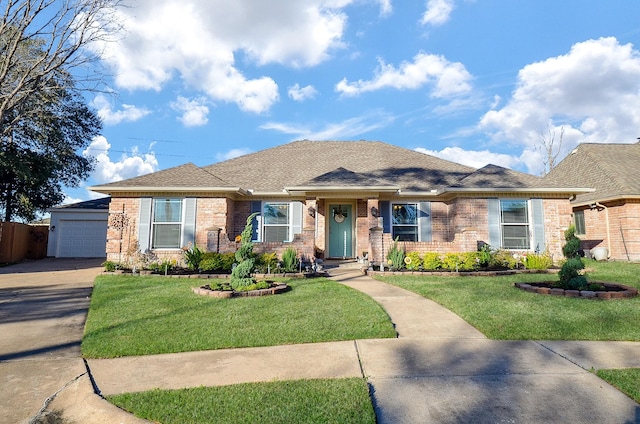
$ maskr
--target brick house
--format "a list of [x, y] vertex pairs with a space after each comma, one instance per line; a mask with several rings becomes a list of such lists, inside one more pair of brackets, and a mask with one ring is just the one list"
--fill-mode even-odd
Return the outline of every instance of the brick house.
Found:
[[367, 254], [370, 259], [377, 262], [383, 259], [394, 239], [400, 240], [407, 251], [463, 252], [476, 250], [479, 242], [514, 251], [550, 251], [556, 259], [560, 257], [564, 231], [571, 222], [570, 197], [586, 190], [546, 184], [541, 178], [492, 165], [476, 169], [410, 150], [379, 142], [363, 141], [332, 141], [322, 142], [305, 140], [290, 143], [203, 167], [191, 163], [126, 180], [93, 187], [91, 189], [111, 196], [107, 248], [108, 259], [116, 261], [137, 240], [141, 251], [152, 250], [160, 257], [178, 257], [182, 247], [192, 243], [208, 251], [228, 252], [236, 249], [235, 237], [240, 234], [250, 213], [260, 213], [253, 221], [254, 252], [280, 251], [293, 246], [304, 258], [354, 258]]
[[610, 259], [640, 261], [640, 143], [628, 144], [596, 144], [586, 143], [580, 145], [554, 168], [545, 178], [550, 184], [561, 181], [568, 185], [577, 184], [581, 186], [592, 187], [595, 191], [577, 194], [571, 201], [574, 220], [578, 234], [582, 241], [582, 247], [588, 252], [597, 247], [607, 247]]

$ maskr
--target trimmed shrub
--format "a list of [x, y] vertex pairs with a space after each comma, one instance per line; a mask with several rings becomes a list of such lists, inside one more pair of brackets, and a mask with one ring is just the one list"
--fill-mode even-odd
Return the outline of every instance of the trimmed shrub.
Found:
[[252, 232], [252, 220], [258, 213], [254, 213], [247, 218], [245, 227], [241, 234], [241, 239], [240, 246], [236, 252], [235, 257], [238, 262], [237, 266], [232, 270], [230, 282], [231, 286], [236, 290], [241, 287], [246, 287], [255, 283], [255, 279], [251, 275], [253, 271], [255, 260], [253, 252], [253, 244], [251, 240]]
[[273, 272], [276, 270], [278, 261], [277, 253], [274, 252], [270, 253], [264, 253], [260, 255], [256, 258], [256, 268], [262, 273], [266, 273], [270, 271]]
[[490, 266], [501, 267], [499, 268], [516, 269], [519, 263], [518, 259], [516, 259], [512, 253], [506, 250], [497, 250], [492, 256], [492, 258], [490, 262]]
[[423, 255], [422, 261], [423, 269], [428, 270], [435, 270], [439, 269], [443, 266], [440, 253], [434, 252], [428, 252]]
[[408, 252], [405, 257], [404, 260], [405, 265], [408, 270], [417, 270], [421, 268], [422, 264], [422, 260], [420, 255], [419, 252]]
[[446, 253], [442, 260], [442, 268], [447, 270], [454, 271], [458, 271], [460, 267], [462, 261], [460, 255], [457, 253]]
[[466, 252], [459, 255], [459, 259], [461, 260], [459, 267], [459, 271], [471, 271], [476, 269], [479, 267], [480, 263], [478, 252]]
[[564, 264], [563, 264], [559, 273], [559, 286], [565, 289], [576, 290], [580, 290], [584, 289], [589, 285], [586, 277], [579, 272], [584, 269], [585, 265], [579, 255], [580, 244], [580, 240], [575, 234], [575, 225], [571, 224], [565, 232], [564, 234], [566, 243], [563, 247], [563, 253], [567, 259]]

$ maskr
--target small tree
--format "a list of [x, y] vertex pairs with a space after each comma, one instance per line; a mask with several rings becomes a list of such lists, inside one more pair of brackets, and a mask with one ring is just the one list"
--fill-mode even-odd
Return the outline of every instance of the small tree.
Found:
[[580, 274], [580, 270], [584, 269], [585, 265], [581, 258], [579, 253], [580, 245], [580, 240], [575, 233], [575, 225], [571, 224], [564, 234], [566, 243], [563, 247], [563, 253], [566, 259], [565, 263], [563, 264], [559, 273], [560, 285], [563, 289], [578, 290], [585, 289], [588, 283], [586, 277]]
[[259, 213], [252, 213], [247, 219], [245, 227], [241, 234], [240, 246], [236, 252], [235, 257], [238, 263], [236, 267], [232, 271], [230, 284], [232, 288], [236, 289], [240, 287], [246, 287], [255, 283], [255, 278], [251, 277], [255, 262], [253, 251], [253, 244], [251, 240], [252, 232], [252, 222], [254, 218]]

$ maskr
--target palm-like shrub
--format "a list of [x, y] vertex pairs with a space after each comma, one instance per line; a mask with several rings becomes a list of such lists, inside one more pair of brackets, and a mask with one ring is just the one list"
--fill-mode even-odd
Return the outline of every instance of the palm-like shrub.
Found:
[[404, 264], [405, 253], [403, 249], [398, 246], [398, 239], [397, 237], [387, 255], [387, 259], [390, 266], [396, 271], [400, 270], [404, 267], [405, 263]]
[[294, 248], [288, 247], [290, 248], [285, 249], [282, 254], [282, 258], [283, 268], [285, 272], [295, 272], [297, 265], [297, 252]]

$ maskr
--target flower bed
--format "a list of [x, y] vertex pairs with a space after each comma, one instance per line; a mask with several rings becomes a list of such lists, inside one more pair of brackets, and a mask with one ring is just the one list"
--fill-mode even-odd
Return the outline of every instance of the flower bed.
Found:
[[220, 298], [245, 297], [256, 297], [283, 293], [289, 290], [290, 288], [286, 283], [273, 283], [271, 287], [262, 289], [244, 291], [222, 290], [214, 290], [208, 285], [192, 288], [192, 290], [195, 294]]
[[554, 287], [556, 283], [548, 282], [540, 283], [514, 283], [515, 287], [529, 292], [547, 295], [562, 296], [579, 298], [598, 299], [606, 300], [611, 299], [631, 298], [638, 295], [638, 290], [632, 287], [619, 284], [603, 282], [593, 282], [590, 284], [601, 286], [600, 290], [567, 290], [562, 288]]

